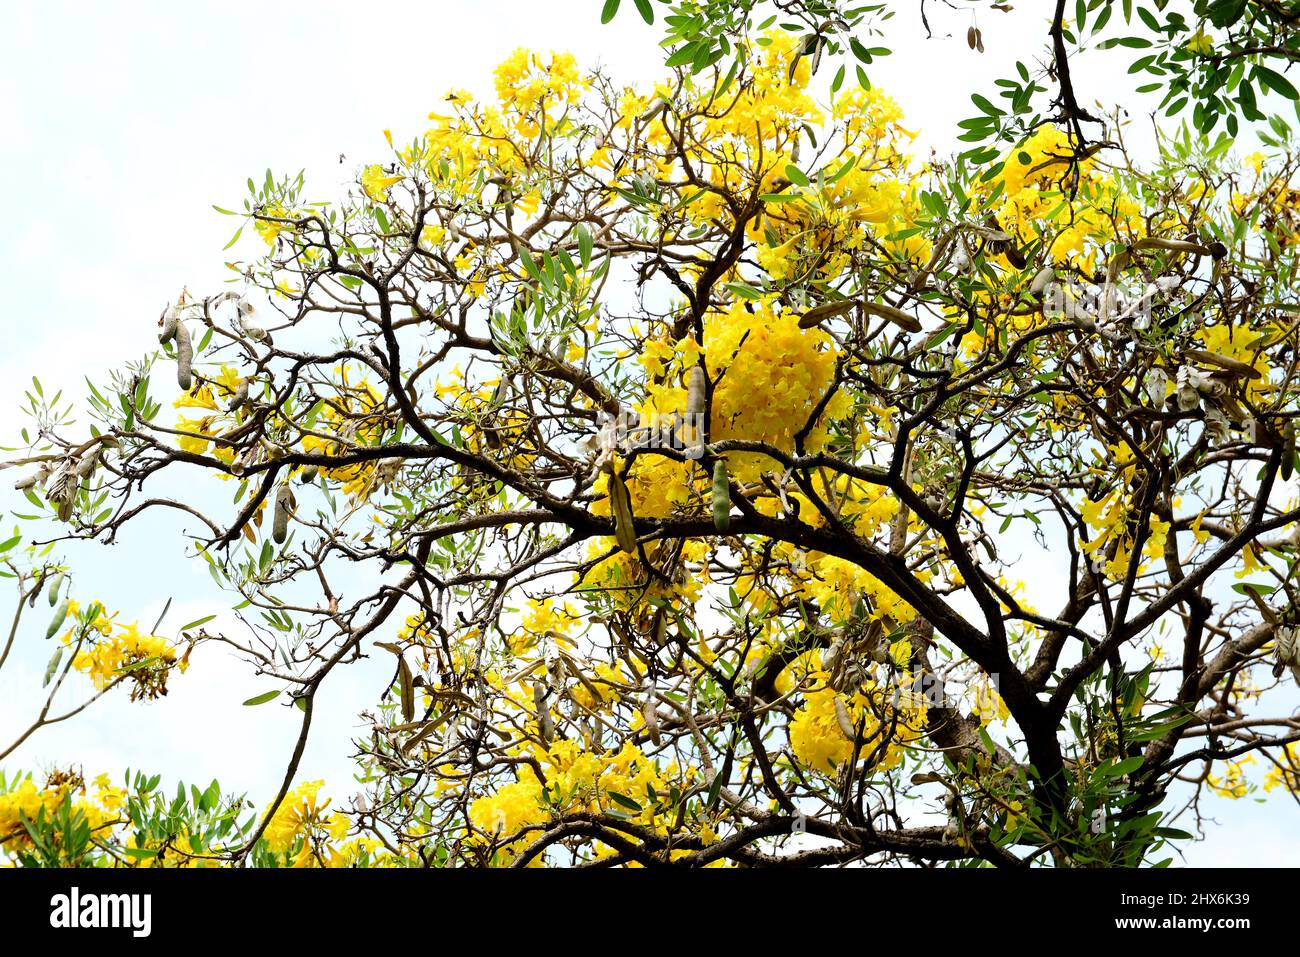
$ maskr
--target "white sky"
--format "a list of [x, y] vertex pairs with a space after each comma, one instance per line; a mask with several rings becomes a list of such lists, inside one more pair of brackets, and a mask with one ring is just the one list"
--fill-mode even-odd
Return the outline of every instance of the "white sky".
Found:
[[[584, 64], [603, 63], [619, 80], [649, 82], [663, 74], [657, 28], [646, 28], [628, 7], [610, 27], [598, 25], [598, 0], [448, 0], [375, 4], [227, 0], [221, 3], [7, 4], [0, 42], [0, 166], [6, 185], [0, 259], [0, 444], [13, 437], [23, 421], [12, 414], [32, 374], [80, 399], [82, 377], [137, 357], [152, 345], [156, 315], [184, 284], [200, 295], [217, 289], [227, 275], [222, 248], [238, 223], [213, 211], [210, 204], [239, 208], [246, 177], [306, 169], [311, 198], [336, 198], [361, 163], [385, 157], [384, 127], [401, 142], [422, 131], [426, 115], [452, 86], [489, 94], [493, 67], [517, 46], [573, 51]], [[43, 730], [7, 762], [9, 768], [81, 763], [89, 774], [135, 767], [201, 784], [217, 775], [225, 788], [266, 800], [275, 790], [297, 729], [296, 713], [272, 705], [245, 709], [239, 702], [267, 688], [240, 662], [212, 647], [201, 650], [166, 700], [152, 705], [129, 705], [124, 693], [61, 727]], [[925, 41], [918, 18], [899, 15], [885, 44], [896, 51], [870, 75], [906, 109], [905, 126], [924, 131], [919, 144], [948, 145], [957, 120], [971, 114], [969, 93], [987, 89], [1016, 59], [1038, 61], [1047, 5], [1039, 1], [981, 19], [987, 51], [982, 57], [965, 48], [966, 17], [931, 5], [936, 39]], [[173, 627], [228, 606], [201, 565], [187, 566], [173, 535], [184, 523], [157, 520], [111, 549], [77, 550], [78, 595], [102, 598], [148, 627], [170, 594], [178, 602], [167, 619]], [[327, 681], [301, 778], [326, 777], [339, 797], [351, 791], [347, 757], [355, 714], [373, 704], [390, 675], [390, 662], [370, 660]], [[1275, 797], [1265, 804], [1215, 802], [1214, 811], [1227, 825], [1188, 852], [1191, 863], [1286, 864], [1295, 856], [1294, 807]], [[48, 654], [42, 602], [20, 640], [19, 664], [0, 675], [0, 739], [26, 725]], [[1077, 86], [1106, 103], [1121, 99], [1134, 109], [1121, 54], [1080, 65]], [[0, 485], [0, 508], [21, 508], [8, 474]]]

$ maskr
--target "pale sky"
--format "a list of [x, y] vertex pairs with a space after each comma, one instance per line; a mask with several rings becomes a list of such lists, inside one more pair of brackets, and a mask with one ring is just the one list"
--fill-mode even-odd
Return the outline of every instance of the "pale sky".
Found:
[[[426, 115], [452, 86], [490, 94], [492, 68], [517, 46], [572, 51], [584, 64], [603, 64], [620, 81], [649, 83], [663, 74], [658, 28], [646, 28], [630, 9], [602, 28], [598, 0], [448, 0], [375, 4], [226, 0], [220, 3], [6, 3], [0, 43], [0, 165], [5, 175], [5, 226], [0, 242], [0, 444], [8, 444], [24, 421], [14, 413], [33, 372], [80, 401], [85, 376], [138, 357], [154, 344], [155, 317], [184, 284], [198, 296], [222, 289], [224, 245], [238, 223], [213, 211], [212, 204], [239, 208], [247, 176], [306, 170], [309, 198], [338, 198], [361, 164], [386, 158], [385, 127], [401, 142], [424, 130]], [[124, 691], [63, 726], [42, 730], [9, 760], [5, 770], [80, 763], [89, 775], [131, 767], [203, 784], [216, 775], [227, 791], [246, 791], [261, 804], [275, 792], [297, 728], [297, 713], [272, 705], [245, 709], [241, 701], [272, 686], [218, 648], [207, 647], [161, 703], [129, 704]], [[1010, 15], [981, 18], [987, 52], [982, 58], [964, 45], [967, 16], [931, 10], [936, 39], [925, 41], [918, 18], [899, 15], [885, 44], [896, 52], [872, 71], [872, 80], [904, 106], [906, 127], [923, 131], [916, 148], [950, 148], [956, 121], [972, 113], [968, 94], [989, 88], [1017, 57], [1033, 64], [1042, 56], [1046, 4], [1031, 1]], [[171, 627], [229, 607], [201, 564], [183, 563], [175, 533], [185, 525], [171, 518], [145, 525], [115, 546], [74, 549], [78, 596], [101, 599], [147, 628], [172, 595]], [[326, 681], [300, 779], [327, 778], [329, 794], [351, 794], [349, 753], [356, 713], [373, 705], [391, 674], [389, 661], [372, 659]], [[1212, 811], [1226, 824], [1187, 852], [1191, 864], [1287, 864], [1297, 853], [1294, 806], [1276, 796], [1264, 804], [1215, 802]], [[0, 736], [6, 744], [30, 719], [48, 654], [43, 601], [20, 638], [17, 666], [0, 673]], [[1106, 104], [1120, 98], [1135, 109], [1121, 54], [1080, 65], [1077, 86]], [[22, 509], [8, 472], [0, 486], [0, 510]], [[12, 600], [0, 591], [0, 615], [8, 616]], [[6, 537], [13, 520], [0, 516], [0, 537]], [[1149, 144], [1149, 135], [1135, 128], [1134, 141]]]

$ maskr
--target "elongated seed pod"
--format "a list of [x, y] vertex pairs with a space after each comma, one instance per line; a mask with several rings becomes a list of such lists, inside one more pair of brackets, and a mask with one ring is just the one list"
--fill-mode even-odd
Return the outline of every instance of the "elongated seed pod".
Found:
[[863, 307], [865, 311], [891, 321], [905, 330], [913, 333], [921, 331], [922, 327], [919, 321], [909, 314], [892, 306], [883, 304], [864, 302]]
[[804, 329], [814, 327], [825, 319], [845, 314], [850, 311], [856, 304], [855, 300], [850, 299], [836, 302], [822, 304], [814, 307], [805, 312], [798, 321], [799, 328]]
[[60, 572], [54, 578], [49, 587], [48, 598], [49, 605], [52, 607], [57, 605], [59, 593], [65, 577], [65, 573]]
[[967, 40], [968, 46], [971, 50], [975, 50], [977, 40], [976, 33], [976, 29], [973, 25], [967, 28]]
[[101, 447], [97, 445], [85, 453], [77, 463], [76, 471], [79, 478], [83, 480], [89, 479], [93, 474], [97, 465]]
[[849, 740], [853, 740], [857, 737], [852, 719], [848, 711], [841, 698], [837, 694], [835, 697], [835, 714], [838, 725], [841, 731]]
[[1281, 477], [1285, 480], [1290, 480], [1294, 467], [1296, 448], [1296, 437], [1294, 421], [1288, 421], [1284, 431], [1284, 440], [1280, 470]]
[[158, 336], [160, 344], [164, 344], [172, 340], [177, 334], [180, 308], [176, 305], [169, 305], [164, 311], [161, 318], [162, 328]]
[[404, 658], [399, 657], [399, 665], [398, 669], [400, 686], [401, 708], [404, 722], [413, 722], [415, 709], [414, 688], [414, 681], [411, 671]]
[[179, 323], [175, 332], [177, 353], [177, 382], [181, 389], [188, 392], [193, 385], [192, 374], [193, 348], [187, 326], [183, 323]]
[[630, 554], [636, 551], [636, 534], [630, 496], [623, 479], [612, 470], [609, 474], [609, 493], [611, 508], [614, 517], [616, 538], [621, 549]]
[[727, 532], [730, 526], [730, 511], [729, 478], [725, 460], [717, 459], [714, 468], [712, 486], [712, 504], [714, 524], [716, 529], [721, 532]]
[[1051, 266], [1046, 266], [1037, 272], [1031, 281], [1029, 289], [1030, 293], [1036, 297], [1040, 297], [1044, 295], [1048, 286], [1055, 278], [1055, 269]]
[[1201, 244], [1193, 242], [1153, 237], [1148, 237], [1139, 240], [1134, 244], [1134, 248], [1139, 250], [1158, 249], [1177, 252], [1194, 253], [1198, 255], [1210, 255], [1211, 249]]
[[289, 518], [293, 502], [293, 493], [286, 482], [280, 486], [276, 496], [273, 526], [273, 541], [278, 544], [283, 544], [287, 537]]
[[706, 374], [702, 365], [697, 364], [691, 368], [688, 378], [688, 389], [686, 411], [690, 416], [701, 416], [705, 413], [707, 382]]
[[535, 708], [539, 710], [541, 709], [547, 693], [546, 685], [541, 682], [534, 682], [532, 690]]
[[235, 394], [228, 411], [232, 412], [236, 411], [242, 407], [247, 403], [249, 395], [249, 380], [245, 378], [240, 380], [239, 384], [236, 388]]
[[69, 609], [69, 601], [65, 598], [57, 607], [47, 629], [46, 640], [53, 638], [62, 626], [68, 615]]
[[662, 743], [658, 718], [656, 697], [653, 692], [647, 692], [642, 704], [642, 715], [644, 723], [651, 739], [656, 746]]
[[1261, 377], [1260, 371], [1251, 365], [1236, 359], [1206, 350], [1192, 349], [1186, 351], [1187, 356], [1208, 364], [1217, 366], [1238, 376], [1250, 379], [1257, 379]]
[[554, 720], [547, 709], [543, 709], [538, 712], [539, 733], [544, 744], [549, 746], [555, 738], [556, 728]]

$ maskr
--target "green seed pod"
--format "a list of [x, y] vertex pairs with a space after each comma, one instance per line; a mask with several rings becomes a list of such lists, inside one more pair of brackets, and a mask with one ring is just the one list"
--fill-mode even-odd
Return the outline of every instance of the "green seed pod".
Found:
[[176, 330], [177, 358], [177, 382], [181, 389], [188, 392], [193, 384], [192, 374], [193, 348], [188, 329], [184, 323], [179, 323]]
[[289, 517], [293, 506], [293, 494], [287, 483], [281, 485], [277, 493], [274, 507], [273, 532], [273, 541], [278, 544], [283, 544], [287, 538]]
[[58, 606], [52, 619], [47, 629], [46, 638], [47, 640], [54, 637], [61, 627], [68, 616], [69, 608], [69, 602], [65, 598]]
[[319, 474], [319, 467], [312, 465], [304, 468], [301, 472], [299, 477], [302, 484], [307, 485], [312, 484], [316, 481]]
[[399, 657], [399, 674], [401, 701], [401, 708], [404, 721], [410, 723], [414, 718], [415, 707], [414, 690], [414, 682], [411, 670], [403, 658]]
[[610, 471], [609, 476], [609, 493], [611, 509], [614, 518], [616, 538], [621, 549], [630, 554], [636, 551], [636, 534], [630, 496], [623, 480], [616, 472]]
[[712, 488], [712, 498], [713, 516], [715, 527], [719, 532], [725, 532], [729, 529], [730, 519], [729, 478], [725, 461], [719, 458], [714, 465]]
[[60, 572], [54, 578], [49, 587], [48, 597], [49, 605], [52, 607], [58, 603], [58, 596], [65, 577], [65, 573]]

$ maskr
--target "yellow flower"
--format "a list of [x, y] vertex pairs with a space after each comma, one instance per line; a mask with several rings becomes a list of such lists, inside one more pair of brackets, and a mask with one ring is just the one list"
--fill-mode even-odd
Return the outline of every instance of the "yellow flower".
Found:
[[406, 178], [402, 175], [388, 175], [380, 164], [371, 164], [364, 169], [361, 178], [361, 184], [369, 198], [376, 202], [381, 202], [387, 200], [387, 192], [391, 187]]

